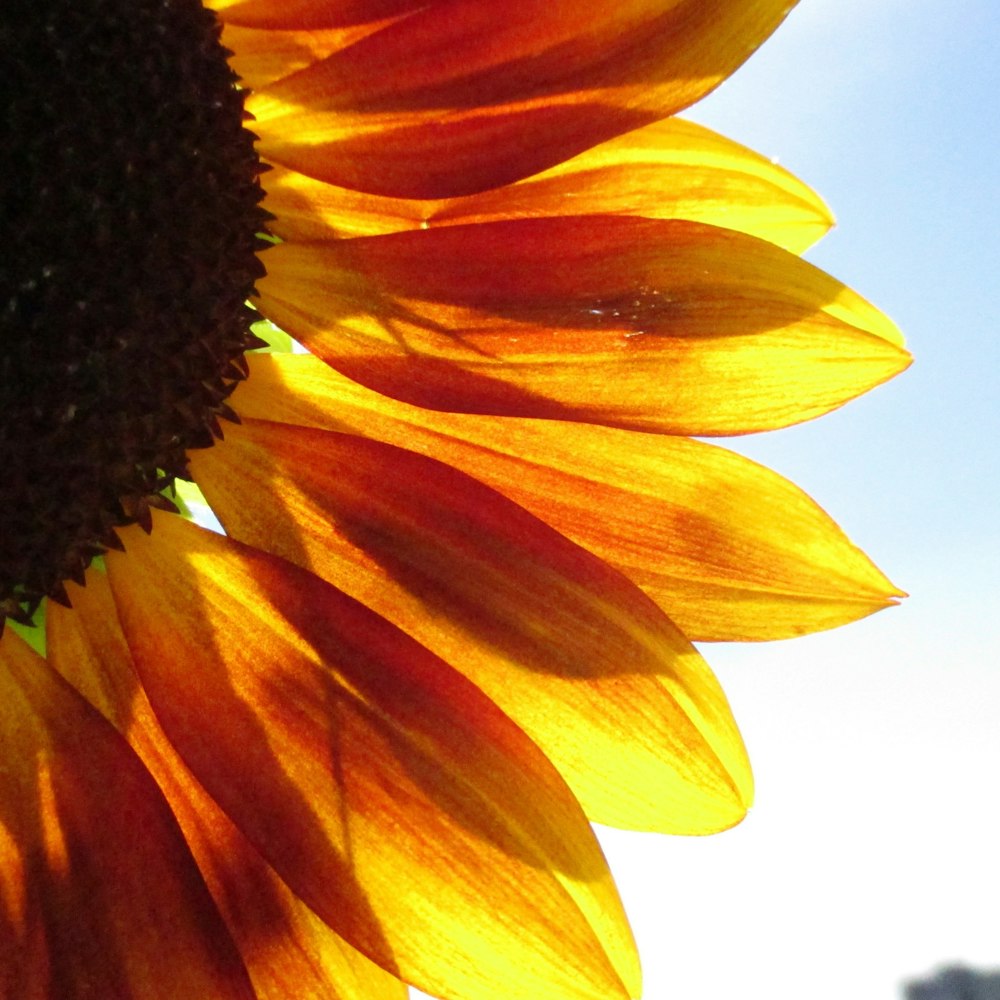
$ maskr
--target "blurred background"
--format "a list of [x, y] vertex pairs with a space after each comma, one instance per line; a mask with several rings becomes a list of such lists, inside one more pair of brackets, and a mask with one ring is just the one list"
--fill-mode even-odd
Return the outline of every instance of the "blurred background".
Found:
[[[702, 648], [726, 688], [748, 745], [758, 781], [757, 805], [743, 825], [718, 837], [693, 840], [599, 830], [631, 916], [644, 960], [647, 1000], [722, 1000], [740, 995], [778, 1000], [898, 1000], [909, 981], [932, 978], [944, 966], [964, 965], [985, 972], [1000, 967], [1000, 647], [1000, 527], [997, 516], [1000, 491], [1000, 207], [1000, 3], [990, 0], [804, 0], [751, 62], [688, 115], [776, 159], [818, 190], [838, 217], [838, 227], [807, 256], [877, 304], [901, 325], [917, 361], [907, 374], [836, 413], [798, 428], [732, 442], [734, 447], [782, 472], [814, 496], [910, 597], [901, 607], [838, 631], [782, 643]], [[976, 994], [914, 993], [935, 1000]]]

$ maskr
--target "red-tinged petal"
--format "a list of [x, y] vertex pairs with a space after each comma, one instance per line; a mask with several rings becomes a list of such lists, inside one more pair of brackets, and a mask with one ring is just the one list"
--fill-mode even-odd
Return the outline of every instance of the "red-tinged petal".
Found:
[[242, 416], [348, 431], [418, 451], [460, 469], [490, 485], [626, 574], [651, 596], [693, 640], [736, 641], [775, 639], [835, 627], [890, 605], [901, 594], [813, 501], [787, 480], [742, 456], [686, 438], [667, 438], [591, 425], [443, 413], [406, 405], [367, 390], [305, 354], [251, 357], [251, 378], [239, 388], [233, 402]]
[[163, 733], [139, 684], [121, 628], [107, 579], [103, 573], [91, 572], [86, 589], [68, 583], [73, 610], [52, 604], [45, 617], [51, 664], [124, 734], [163, 790], [247, 967], [258, 1000], [405, 1000], [406, 986], [351, 948], [295, 897], [192, 776]]
[[385, 25], [386, 21], [315, 30], [279, 31], [261, 30], [224, 23], [221, 42], [232, 54], [228, 61], [246, 87], [256, 89], [306, 67], [340, 49], [350, 45]]
[[216, 11], [224, 23], [259, 29], [296, 30], [315, 30], [346, 27], [374, 22], [407, 13], [416, 9], [433, 5], [437, 0], [205, 0], [205, 5]]
[[560, 215], [570, 210], [574, 215], [610, 213], [710, 223], [763, 238], [799, 253], [824, 234], [833, 221], [828, 209], [810, 189], [773, 162], [699, 125], [671, 118], [617, 137], [545, 172], [503, 188], [461, 198], [427, 201], [379, 197], [335, 186], [280, 167], [268, 174], [266, 207], [277, 217], [271, 228], [276, 235], [291, 241], [312, 241], [389, 232], [426, 226]]
[[452, 197], [501, 186], [546, 169], [612, 137], [670, 115], [699, 99], [738, 67], [783, 19], [789, 7], [787, 0], [631, 0], [582, 7], [576, 0], [520, 0], [515, 17], [506, 5], [475, 0], [447, 0], [412, 15], [249, 97], [264, 158], [336, 184], [383, 195], [425, 198]]
[[14, 1000], [104, 1000], [111, 997], [176, 1000], [207, 996], [221, 1000], [255, 1000], [249, 980], [173, 816], [151, 776], [120, 735], [40, 658], [9, 630], [0, 643], [0, 743], [3, 749], [3, 779], [0, 783], [0, 996]]
[[591, 818], [608, 824], [702, 834], [735, 824], [744, 814], [752, 793], [745, 751], [723, 695], [703, 660], [651, 601], [622, 576], [508, 500], [464, 474], [412, 452], [350, 435], [250, 420], [227, 434], [226, 446], [194, 454], [193, 471], [220, 520], [233, 535], [308, 566], [395, 623], [468, 676], [526, 730], [562, 772]]
[[583, 421], [644, 430], [697, 435], [734, 434], [775, 428], [819, 416], [891, 377], [910, 363], [895, 326], [862, 298], [796, 256], [750, 236], [692, 222], [613, 216], [583, 216], [458, 225], [310, 245], [283, 244], [268, 252], [268, 275], [259, 282], [261, 310], [340, 372], [386, 395], [435, 409]]
[[353, 945], [410, 983], [441, 996], [497, 998], [513, 995], [594, 998], [623, 996], [638, 989], [638, 971], [631, 936], [599, 847], [576, 801], [538, 748], [472, 684], [384, 620], [307, 571], [172, 516], [156, 513], [150, 538], [138, 530], [121, 533], [129, 552], [108, 554], [109, 579], [136, 669], [164, 731], [199, 781], [299, 897]]

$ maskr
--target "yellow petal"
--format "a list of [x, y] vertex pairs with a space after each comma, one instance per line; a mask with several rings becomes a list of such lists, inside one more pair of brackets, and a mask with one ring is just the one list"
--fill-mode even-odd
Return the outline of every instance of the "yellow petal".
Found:
[[818, 506], [789, 481], [744, 457], [704, 443], [581, 424], [443, 413], [396, 402], [357, 385], [308, 355], [251, 357], [251, 378], [239, 388], [233, 402], [241, 415], [352, 432], [418, 451], [456, 467], [489, 484], [625, 574], [650, 595], [693, 640], [773, 640], [838, 626], [892, 604], [899, 592]]
[[634, 945], [603, 857], [577, 802], [536, 747], [474, 686], [399, 631], [305, 570], [158, 511], [150, 538], [137, 529], [121, 533], [129, 552], [108, 554], [109, 579], [136, 669], [164, 731], [202, 785], [298, 896], [349, 942], [384, 967], [429, 993], [468, 999], [535, 995], [572, 998], [624, 997], [639, 987]]
[[221, 43], [233, 53], [228, 61], [246, 87], [257, 89], [281, 77], [297, 71], [359, 40], [388, 23], [384, 20], [355, 25], [311, 30], [260, 30], [227, 23], [223, 27]]
[[209, 501], [230, 534], [304, 564], [392, 621], [468, 676], [527, 732], [559, 768], [592, 819], [611, 824], [686, 833], [706, 833], [733, 825], [743, 817], [753, 791], [744, 749], [722, 692], [702, 659], [663, 614], [625, 578], [511, 502], [464, 474], [411, 452], [348, 435], [250, 420], [228, 432], [225, 446], [195, 454], [192, 468]]
[[579, 216], [449, 226], [309, 245], [283, 244], [268, 251], [268, 275], [259, 282], [261, 310], [335, 368], [378, 392], [433, 409], [564, 419], [683, 434], [734, 434], [780, 427], [823, 414], [900, 372], [909, 362], [896, 326], [858, 295], [794, 255], [754, 237], [692, 222], [613, 216]]
[[0, 994], [5, 998], [155, 997], [170, 1000], [210, 997], [220, 1000], [254, 1000], [250, 982], [172, 814], [151, 776], [121, 736], [35, 653], [8, 629], [0, 642], [0, 742], [3, 748], [3, 779], [0, 783]]
[[205, 0], [205, 5], [218, 13], [225, 24], [240, 25], [260, 29], [306, 31], [339, 28], [366, 24], [402, 14], [414, 9], [433, 5], [441, 0]]
[[798, 253], [820, 238], [833, 222], [828, 209], [809, 188], [771, 161], [703, 127], [677, 119], [668, 119], [614, 138], [548, 170], [510, 186], [460, 198], [425, 201], [381, 197], [334, 186], [281, 167], [268, 174], [266, 207], [277, 217], [271, 228], [275, 234], [289, 241], [313, 241], [345, 236], [370, 235], [423, 226], [563, 214], [612, 213], [709, 223], [763, 238]]
[[405, 1000], [405, 986], [352, 948], [322, 922], [283, 883], [192, 776], [163, 733], [138, 682], [105, 574], [91, 571], [85, 589], [70, 582], [67, 586], [73, 610], [52, 603], [45, 617], [51, 664], [115, 725], [129, 741], [158, 782], [171, 807], [247, 967], [258, 1000], [398, 1000]]
[[473, 0], [451, 0], [426, 6], [322, 60], [251, 95], [248, 101], [265, 159], [332, 183], [382, 195], [425, 198], [450, 197], [498, 187], [541, 171], [611, 137], [668, 116], [696, 101], [736, 69], [782, 20], [789, 7], [787, 0], [632, 0], [582, 6], [575, 0], [521, 0], [514, 18], [506, 6]]

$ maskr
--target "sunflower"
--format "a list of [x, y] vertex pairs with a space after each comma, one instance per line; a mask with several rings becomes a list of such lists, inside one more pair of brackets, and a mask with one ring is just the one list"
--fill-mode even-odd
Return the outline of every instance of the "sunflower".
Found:
[[[398, 999], [408, 983], [445, 998], [607, 998], [639, 995], [639, 968], [629, 927], [589, 821], [673, 833], [711, 833], [739, 822], [753, 795], [746, 753], [722, 691], [691, 641], [773, 639], [835, 626], [892, 604], [899, 593], [811, 500], [771, 471], [694, 437], [758, 432], [819, 416], [899, 372], [909, 362], [896, 328], [871, 305], [798, 257], [832, 221], [818, 197], [779, 167], [714, 133], [673, 117], [728, 76], [787, 14], [787, 0], [523, 0], [517, 6], [462, 0], [7, 0], [0, 37], [6, 91], [0, 178], [4, 219], [0, 581], [0, 735], [0, 998]], [[223, 525], [220, 533], [191, 519], [200, 497]]]

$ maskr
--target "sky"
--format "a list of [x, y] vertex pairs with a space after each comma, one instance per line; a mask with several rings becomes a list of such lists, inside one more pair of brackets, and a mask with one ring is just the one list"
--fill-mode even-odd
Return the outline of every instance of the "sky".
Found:
[[775, 158], [819, 191], [837, 215], [838, 228], [806, 256], [876, 303], [900, 325], [917, 360], [909, 372], [838, 412], [800, 427], [730, 443], [804, 487], [911, 597], [901, 606], [835, 632], [777, 643], [702, 647], [722, 681], [745, 736], [757, 779], [757, 803], [744, 824], [720, 836], [696, 839], [599, 830], [636, 932], [645, 971], [645, 1000], [720, 1000], [746, 996], [780, 1000], [899, 1000], [903, 984], [953, 962], [989, 970], [1000, 967], [1000, 639], [1000, 528], [996, 515], [1000, 483], [1000, 338], [998, 332], [1000, 277], [1000, 3], [985, 0], [803, 0], [771, 40], [731, 79], [687, 115]]

